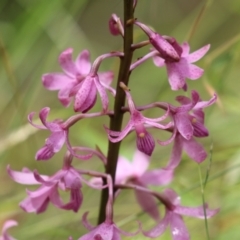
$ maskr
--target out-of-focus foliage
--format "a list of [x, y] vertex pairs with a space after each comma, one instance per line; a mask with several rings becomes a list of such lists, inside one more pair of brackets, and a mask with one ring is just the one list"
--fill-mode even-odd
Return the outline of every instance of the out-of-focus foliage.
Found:
[[[73, 113], [72, 107], [64, 110], [58, 101], [56, 92], [49, 92], [42, 87], [41, 78], [42, 73], [61, 71], [57, 59], [60, 53], [68, 47], [74, 47], [74, 57], [83, 49], [90, 49], [93, 59], [98, 55], [109, 51], [120, 50], [122, 45], [121, 38], [112, 37], [108, 31], [108, 20], [112, 12], [122, 16], [122, 0], [114, 0], [89, 1], [83, 0], [61, 0], [57, 1], [41, 0], [0, 0], [0, 7], [0, 110], [1, 114], [0, 127], [0, 226], [5, 219], [14, 218], [20, 225], [11, 231], [17, 239], [66, 239], [71, 234], [75, 239], [85, 232], [79, 221], [84, 211], [90, 211], [90, 219], [94, 224], [98, 213], [99, 191], [84, 188], [84, 203], [79, 213], [63, 212], [51, 206], [46, 212], [38, 216], [24, 213], [17, 205], [25, 196], [25, 188], [11, 181], [6, 172], [6, 165], [10, 164], [13, 169], [19, 170], [25, 166], [31, 169], [38, 169], [40, 173], [53, 174], [61, 165], [63, 150], [48, 162], [35, 162], [34, 157], [37, 150], [42, 146], [47, 135], [47, 131], [37, 132], [27, 123], [26, 116], [31, 111], [39, 112], [42, 107], [49, 106], [51, 110], [50, 118], [66, 118]], [[206, 123], [212, 136], [202, 141], [208, 151], [213, 144], [212, 166], [205, 192], [205, 198], [212, 208], [221, 207], [220, 213], [208, 222], [211, 240], [238, 239], [240, 234], [240, 190], [240, 95], [239, 91], [240, 67], [240, 0], [210, 0], [206, 1], [192, 0], [139, 0], [135, 15], [138, 19], [153, 27], [162, 34], [173, 36], [180, 42], [189, 40], [192, 51], [211, 42], [211, 51], [197, 64], [205, 69], [204, 77], [197, 81], [188, 81], [190, 89], [197, 89], [204, 99], [208, 99], [213, 92], [217, 92], [219, 97], [218, 104], [207, 109], [206, 114]], [[157, 101], [167, 101], [174, 103], [174, 98], [184, 92], [171, 92], [166, 77], [166, 72], [153, 66], [151, 59], [131, 75], [130, 85], [134, 99], [139, 105]], [[181, 194], [183, 204], [195, 206], [202, 204], [197, 165], [185, 155], [181, 164], [176, 172], [175, 179], [171, 186]], [[96, 120], [83, 121], [71, 130], [71, 139], [73, 143], [94, 147], [97, 143], [106, 153], [107, 141], [102, 126], [109, 121], [105, 118]], [[132, 220], [139, 217], [145, 229], [149, 229], [154, 224], [146, 215], [142, 214], [131, 193], [127, 191], [117, 200], [115, 211], [117, 223], [127, 230], [132, 230], [136, 225]], [[185, 218], [193, 240], [206, 239], [204, 221]], [[152, 159], [153, 166], [165, 166], [169, 157], [171, 146], [166, 148], [157, 146]], [[134, 136], [130, 135], [122, 145], [122, 154], [131, 159], [135, 147]], [[97, 159], [87, 163], [78, 161], [78, 166], [84, 168], [103, 169]], [[111, 67], [117, 75], [118, 60], [107, 60], [100, 69], [105, 70]], [[135, 42], [146, 39], [145, 35], [136, 28], [135, 35]], [[202, 175], [206, 174], [209, 162], [207, 161], [201, 165]], [[136, 59], [147, 52], [146, 47], [135, 54]], [[168, 136], [159, 132], [158, 139], [162, 139]], [[170, 239], [169, 232], [160, 239]], [[140, 236], [133, 239], [144, 239]], [[154, 111], [149, 115], [157, 115]]]

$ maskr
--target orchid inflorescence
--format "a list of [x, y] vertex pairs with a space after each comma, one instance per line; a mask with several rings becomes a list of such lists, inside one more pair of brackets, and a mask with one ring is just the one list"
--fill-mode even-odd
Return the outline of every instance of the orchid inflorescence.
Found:
[[[151, 58], [157, 67], [166, 67], [170, 86], [173, 91], [181, 90], [188, 91], [186, 79], [195, 80], [200, 78], [203, 74], [204, 70], [193, 64], [204, 56], [211, 46], [207, 45], [190, 54], [190, 48], [188, 43], [179, 44], [175, 38], [158, 34], [143, 23], [133, 17], [129, 19], [127, 15], [123, 21], [116, 14], [112, 14], [109, 23], [110, 33], [115, 36], [120, 35], [124, 40], [127, 34], [127, 29], [135, 26], [141, 29], [148, 39], [144, 42], [136, 43], [130, 42], [130, 49], [124, 48], [124, 52], [112, 51], [100, 56], [91, 64], [89, 50], [83, 50], [73, 62], [72, 57], [73, 51], [70, 47], [61, 53], [58, 60], [63, 72], [59, 73], [47, 73], [42, 76], [43, 86], [48, 90], [58, 90], [58, 99], [64, 107], [69, 107], [73, 103], [74, 115], [65, 120], [59, 119], [52, 121], [47, 120], [51, 108], [47, 107], [40, 110], [39, 115], [42, 125], [35, 124], [33, 120], [35, 113], [30, 113], [28, 117], [29, 123], [36, 128], [50, 131], [50, 135], [46, 140], [44, 146], [37, 151], [35, 159], [41, 161], [49, 160], [66, 145], [67, 149], [61, 169], [51, 176], [43, 175], [25, 168], [20, 172], [12, 170], [8, 165], [7, 170], [10, 177], [16, 182], [27, 185], [40, 185], [35, 191], [27, 190], [27, 196], [20, 204], [20, 208], [29, 213], [41, 213], [47, 210], [49, 203], [62, 210], [71, 210], [76, 213], [81, 207], [84, 195], [81, 189], [83, 184], [106, 193], [108, 198], [101, 200], [105, 210], [101, 211], [98, 226], [91, 226], [87, 220], [88, 213], [83, 214], [82, 223], [90, 232], [83, 236], [78, 240], [119, 240], [121, 234], [128, 236], [133, 236], [140, 233], [149, 238], [160, 237], [169, 225], [173, 240], [186, 240], [191, 238], [181, 216], [189, 216], [202, 219], [211, 217], [217, 213], [218, 209], [210, 210], [206, 204], [198, 207], [181, 206], [180, 198], [174, 190], [167, 188], [162, 192], [150, 190], [149, 186], [163, 186], [170, 183], [174, 176], [174, 171], [180, 163], [183, 149], [189, 157], [199, 164], [207, 158], [207, 153], [202, 145], [196, 139], [209, 136], [208, 130], [204, 124], [204, 109], [217, 101], [216, 93], [207, 101], [201, 100], [199, 93], [193, 89], [191, 97], [181, 96], [176, 97], [177, 107], [167, 102], [156, 102], [143, 106], [137, 106], [128, 87], [129, 74], [143, 64], [147, 60]], [[118, 228], [114, 222], [114, 216], [113, 209], [114, 201], [123, 189], [133, 189], [136, 199], [143, 211], [156, 221], [156, 226], [149, 230], [145, 230], [141, 222], [136, 233], [127, 233]], [[109, 148], [107, 157], [98, 147], [94, 149], [83, 146], [72, 146], [69, 137], [69, 131], [71, 127], [87, 118], [95, 118], [108, 115], [111, 120], [110, 126], [103, 125], [109, 141]], [[168, 163], [165, 168], [160, 169], [148, 170], [151, 156], [155, 148], [168, 145], [173, 141], [173, 149]], [[132, 132], [136, 132], [136, 149], [131, 162], [119, 155], [119, 148], [115, 148], [115, 154], [110, 154], [114, 146], [119, 146], [126, 136]], [[114, 76], [113, 71], [99, 72], [99, 68], [104, 60], [111, 57], [117, 57], [121, 59], [121, 63], [116, 88], [112, 87]], [[89, 160], [94, 156], [98, 157], [105, 168], [105, 173], [96, 171], [79, 169], [74, 166], [74, 158], [82, 160]], [[157, 139], [149, 132], [150, 127], [171, 133], [171, 137], [164, 141]], [[131, 53], [147, 45], [151, 45], [149, 52], [144, 56], [133, 61]], [[150, 118], [144, 115], [144, 110], [158, 108], [163, 110], [164, 114], [156, 118]], [[127, 125], [121, 129], [115, 125], [118, 117], [126, 113], [130, 115]], [[101, 109], [97, 112], [90, 112], [95, 105], [98, 93], [101, 101]], [[65, 203], [59, 194], [59, 190], [64, 191], [69, 194], [69, 201]], [[16, 225], [16, 221], [4, 228], [2, 240], [13, 239], [5, 233], [7, 228]], [[108, 91], [114, 100], [114, 110], [109, 109], [109, 96]], [[160, 217], [158, 204], [161, 203], [165, 209], [165, 215]], [[132, 5], [132, 16], [138, 1], [129, 1]], [[91, 176], [90, 180], [86, 180], [85, 176]], [[123, 105], [126, 98], [127, 106]], [[79, 150], [85, 154], [78, 154]], [[134, 87], [130, 90], [134, 91]]]

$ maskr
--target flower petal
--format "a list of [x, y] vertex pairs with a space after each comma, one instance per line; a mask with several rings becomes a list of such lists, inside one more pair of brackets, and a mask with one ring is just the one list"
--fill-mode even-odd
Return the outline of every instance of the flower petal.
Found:
[[82, 222], [84, 227], [89, 230], [92, 230], [96, 227], [92, 225], [88, 222], [87, 217], [87, 216], [89, 212], [85, 212], [82, 217]]
[[[158, 208], [158, 206], [156, 202], [154, 197], [150, 194], [142, 191], [135, 190], [135, 195], [137, 200], [139, 204], [143, 210], [145, 212], [151, 216], [155, 221], [159, 221], [160, 219]], [[139, 186], [146, 187], [144, 184], [139, 181], [133, 181], [133, 183]]]
[[181, 201], [180, 201], [181, 199], [179, 195], [178, 197], [178, 194], [172, 189], [168, 188], [164, 190], [164, 194], [166, 198], [167, 197], [168, 200], [174, 205], [175, 205], [175, 207], [179, 205], [180, 205]]
[[193, 110], [193, 114], [194, 118], [196, 118], [197, 121], [203, 124], [204, 124], [204, 121], [205, 115], [202, 109], [200, 108]]
[[163, 219], [152, 229], [148, 231], [141, 230], [144, 235], [145, 236], [150, 238], [154, 238], [158, 237], [164, 233], [169, 223], [169, 214], [167, 211]]
[[90, 187], [95, 189], [99, 189], [100, 190], [105, 188], [109, 186], [107, 185], [109, 184], [103, 185], [103, 182], [101, 178], [97, 177], [93, 178], [89, 181], [88, 181], [82, 177], [81, 176], [81, 181], [83, 182]]
[[113, 72], [110, 71], [106, 72], [98, 73], [99, 79], [100, 82], [102, 86], [106, 89], [114, 96], [116, 95], [116, 90], [110, 86], [110, 85], [112, 81], [114, 76]]
[[145, 123], [146, 127], [147, 125], [147, 124], [156, 128], [161, 129], [167, 129], [171, 127], [173, 127], [173, 126], [172, 122], [168, 123], [169, 124], [164, 125], [157, 123], [156, 123], [153, 121], [146, 120]]
[[200, 96], [199, 96], [198, 92], [193, 90], [191, 93], [191, 98], [192, 98], [189, 102], [185, 96], [181, 96], [175, 97], [177, 98], [175, 99], [183, 105], [179, 107], [177, 107], [176, 112], [187, 112], [193, 109], [200, 99]]
[[98, 73], [100, 83], [105, 85], [106, 86], [110, 86], [112, 82], [114, 77], [114, 73], [111, 71], [105, 71], [107, 72], [102, 72]]
[[182, 88], [185, 84], [185, 77], [182, 72], [179, 68], [178, 63], [167, 63], [166, 66], [167, 66], [168, 78], [170, 85], [172, 90], [178, 90]]
[[193, 207], [176, 206], [174, 210], [173, 211], [178, 214], [181, 215], [189, 216], [198, 218], [203, 219], [205, 219], [204, 209], [205, 207], [206, 214], [206, 218], [210, 218], [219, 212], [220, 209], [216, 209], [212, 210], [208, 209], [208, 205], [206, 203], [205, 206]]
[[197, 66], [192, 64], [188, 64], [188, 68], [186, 72], [185, 73], [185, 77], [190, 79], [192, 80], [196, 80], [198, 79], [203, 75], [204, 71], [203, 69]]
[[[10, 165], [7, 166], [7, 171], [10, 177], [16, 182], [22, 184], [30, 185], [33, 184], [40, 184], [35, 178], [33, 172], [23, 172], [15, 171], [10, 168]], [[44, 176], [44, 178], [47, 178], [47, 176]]]
[[74, 111], [79, 112], [85, 112], [91, 108], [94, 104], [96, 100], [96, 96], [97, 92], [94, 82], [93, 78], [91, 77], [87, 77], [82, 84], [75, 97], [74, 107]]
[[4, 224], [2, 230], [2, 236], [0, 236], [0, 240], [16, 240], [16, 239], [10, 236], [7, 232], [8, 229], [12, 227], [16, 226], [19, 224], [15, 221], [13, 220], [7, 220]]
[[172, 236], [173, 240], [190, 240], [190, 237], [187, 229], [182, 218], [182, 217], [177, 214], [171, 212], [170, 215], [170, 220], [169, 220], [171, 231]]
[[177, 61], [181, 58], [180, 57], [178, 53], [172, 45], [160, 35], [156, 33], [152, 33], [150, 37], [149, 35], [149, 39], [151, 43], [158, 52], [160, 53], [161, 57], [165, 59], [166, 60], [175, 61], [173, 60]]
[[209, 106], [216, 102], [217, 98], [217, 94], [215, 93], [213, 97], [208, 101], [201, 101], [199, 102], [194, 106], [193, 110], [198, 109], [204, 108]]
[[189, 140], [193, 135], [193, 127], [191, 122], [187, 114], [183, 112], [184, 113], [179, 112], [174, 115], [174, 121], [179, 132], [185, 139]]
[[175, 139], [177, 132], [177, 128], [175, 128], [174, 127], [173, 132], [171, 136], [168, 140], [164, 141], [157, 140], [158, 144], [162, 146], [165, 146], [169, 144]]
[[168, 165], [166, 167], [167, 170], [174, 169], [178, 166], [181, 160], [183, 144], [182, 143], [183, 136], [182, 138], [180, 134], [177, 134], [175, 138], [173, 147], [170, 159]]
[[58, 59], [61, 66], [64, 72], [68, 75], [73, 78], [75, 78], [78, 72], [76, 67], [75, 64], [72, 59], [72, 55], [73, 49], [69, 48], [70, 49], [67, 49], [60, 54], [59, 59]]
[[72, 96], [69, 94], [71, 93], [73, 88], [76, 87], [75, 84], [70, 84], [72, 85], [68, 85], [68, 87], [61, 89], [58, 93], [58, 98], [60, 102], [61, 102], [64, 107], [68, 107], [69, 106], [72, 99]]
[[178, 96], [174, 99], [177, 101], [182, 105], [191, 105], [192, 103], [191, 99], [185, 96]]
[[90, 54], [88, 50], [83, 50], [78, 56], [75, 63], [76, 63], [76, 66], [79, 74], [83, 75], [87, 75], [90, 71], [91, 67], [90, 56]]
[[108, 96], [104, 88], [99, 81], [98, 76], [94, 78], [94, 80], [95, 86], [96, 86], [100, 96], [102, 104], [103, 112], [106, 112], [108, 109], [109, 99], [108, 101]]
[[153, 59], [154, 64], [158, 67], [164, 67], [165, 65], [165, 60], [162, 58], [158, 56], [154, 56]]
[[150, 118], [144, 117], [145, 120], [151, 122], [159, 122], [165, 120], [170, 114], [170, 107], [167, 103], [167, 110], [164, 114], [164, 115], [158, 118]]
[[47, 125], [47, 120], [46, 120], [50, 111], [50, 108], [49, 107], [45, 107], [44, 109], [43, 107], [39, 113], [39, 117], [44, 126], [46, 126], [46, 128], [48, 128]]
[[199, 143], [192, 137], [190, 140], [185, 140], [187, 139], [182, 138], [183, 146], [183, 148], [186, 152], [190, 158], [191, 158], [198, 163], [200, 163], [206, 159], [207, 155], [206, 151], [205, 150], [201, 144]]
[[59, 90], [64, 88], [68, 86], [68, 84], [75, 83], [76, 81], [75, 79], [71, 78], [64, 74], [60, 73], [47, 73], [42, 76], [42, 82], [44, 87], [49, 90]]
[[66, 171], [62, 170], [61, 170], [56, 173], [51, 177], [46, 176], [42, 175], [39, 174], [37, 170], [34, 170], [33, 173], [33, 175], [36, 181], [46, 186], [51, 186], [59, 181], [60, 178], [64, 175]]
[[204, 125], [203, 123], [199, 122], [195, 121], [197, 122], [192, 122], [193, 128], [194, 128], [193, 135], [197, 137], [207, 137], [209, 134], [208, 130]]
[[187, 58], [188, 62], [191, 63], [195, 62], [202, 58], [208, 51], [210, 47], [210, 44], [208, 44], [194, 52], [188, 55]]
[[184, 42], [181, 47], [182, 47], [183, 52], [182, 53], [181, 57], [183, 58], [188, 56], [190, 51], [190, 47], [188, 43], [186, 42]]
[[151, 185], [160, 186], [168, 184], [172, 181], [173, 177], [173, 170], [163, 169], [157, 169], [155, 170], [149, 171], [143, 174], [141, 178], [141, 181], [145, 183], [147, 186], [148, 184]]
[[48, 159], [52, 158], [55, 153], [53, 150], [53, 147], [48, 145], [44, 145], [41, 149], [38, 150], [35, 156], [35, 159], [38, 160], [50, 160]]
[[53, 148], [53, 152], [55, 153], [61, 150], [62, 147], [65, 142], [65, 132], [63, 131], [59, 132], [56, 132], [50, 135], [50, 136], [46, 141], [46, 145], [51, 145]]
[[[43, 187], [45, 188], [40, 188], [33, 193], [33, 192], [25, 199], [20, 203], [20, 207], [25, 211], [28, 212], [32, 212], [39, 213], [45, 211], [48, 205], [49, 201], [49, 195], [53, 189], [52, 187]], [[36, 195], [35, 198], [34, 198], [30, 195]]]
[[116, 184], [126, 183], [127, 179], [133, 176], [133, 172], [134, 170], [131, 163], [125, 158], [120, 156], [118, 159], [117, 166], [116, 174], [116, 178], [115, 180]]
[[45, 126], [39, 125], [33, 123], [33, 117], [35, 114], [35, 112], [31, 112], [28, 116], [28, 122], [33, 126], [36, 128], [45, 130], [46, 129], [47, 129]]
[[45, 145], [40, 149], [38, 151], [35, 156], [35, 159], [38, 160], [47, 160], [51, 158], [56, 152], [60, 151], [62, 147], [65, 142], [66, 137], [64, 136], [66, 135], [65, 131], [60, 131], [62, 132], [56, 132], [52, 133], [48, 139], [46, 141]]
[[150, 134], [146, 131], [144, 132], [142, 132], [143, 136], [138, 134], [136, 131], [137, 135], [137, 146], [138, 150], [144, 153], [149, 156], [151, 156], [153, 151], [155, 147], [155, 143], [154, 139], [151, 134]]
[[112, 142], [114, 143], [120, 141], [130, 132], [132, 127], [132, 123], [131, 120], [130, 120], [124, 129], [120, 132], [112, 131], [108, 129], [108, 128], [104, 126], [104, 127], [108, 134], [108, 139]]
[[121, 238], [120, 234], [116, 229], [115, 231], [114, 229], [113, 234], [112, 240], [121, 240]]
[[137, 150], [136, 149], [133, 158], [133, 160], [131, 168], [134, 176], [136, 176], [140, 177], [145, 173], [148, 168], [150, 163], [150, 159], [149, 155], [147, 155], [140, 151]]
[[71, 197], [69, 202], [65, 204], [63, 204], [59, 207], [62, 209], [69, 210], [73, 210], [74, 212], [78, 212], [78, 211], [81, 206], [83, 200], [83, 196], [81, 191], [79, 190], [81, 189], [71, 189]]
[[44, 125], [52, 132], [57, 132], [62, 131], [62, 129], [59, 123], [62, 121], [58, 120], [57, 120], [50, 122], [47, 121], [47, 118], [50, 111], [50, 108], [48, 107], [46, 107], [42, 109], [41, 110], [39, 114], [39, 117], [41, 120], [43, 124]]

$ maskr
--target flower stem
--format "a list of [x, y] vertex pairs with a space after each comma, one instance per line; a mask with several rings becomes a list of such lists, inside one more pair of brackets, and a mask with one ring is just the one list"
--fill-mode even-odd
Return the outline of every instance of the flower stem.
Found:
[[[133, 0], [124, 0], [124, 57], [121, 58], [121, 62], [118, 76], [117, 89], [114, 106], [114, 114], [111, 118], [110, 123], [110, 129], [116, 131], [120, 131], [121, 129], [123, 117], [123, 113], [121, 109], [125, 103], [125, 94], [123, 90], [119, 87], [119, 83], [123, 81], [125, 85], [128, 85], [129, 77], [130, 73], [129, 71], [132, 60], [132, 51], [131, 46], [133, 42], [133, 24], [128, 20], [134, 19]], [[113, 184], [114, 185], [116, 169], [119, 152], [121, 142], [113, 143], [109, 141], [108, 146], [108, 153], [107, 157], [108, 161], [106, 167], [106, 173], [111, 175]], [[108, 199], [109, 194], [108, 189], [104, 189], [102, 192], [100, 207], [98, 222], [101, 223], [105, 221], [105, 211]]]

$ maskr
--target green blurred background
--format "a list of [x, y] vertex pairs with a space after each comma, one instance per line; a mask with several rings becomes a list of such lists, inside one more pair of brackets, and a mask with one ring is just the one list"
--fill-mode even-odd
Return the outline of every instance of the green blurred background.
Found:
[[[62, 164], [63, 150], [48, 162], [37, 162], [33, 159], [35, 154], [49, 134], [46, 130], [39, 132], [27, 123], [27, 114], [33, 111], [39, 112], [41, 108], [47, 106], [51, 107], [50, 119], [61, 118], [65, 119], [73, 114], [72, 106], [64, 110], [57, 98], [57, 92], [48, 92], [41, 84], [42, 73], [62, 71], [57, 60], [60, 53], [68, 47], [74, 48], [74, 59], [82, 49], [90, 49], [92, 61], [100, 54], [121, 49], [122, 43], [121, 38], [111, 36], [108, 30], [108, 20], [112, 12], [122, 16], [122, 0], [116, 0], [7, 0], [0, 0], [0, 110], [1, 114], [0, 123], [0, 226], [9, 218], [16, 219], [20, 225], [10, 231], [18, 239], [66, 239], [71, 235], [76, 239], [86, 232], [80, 222], [82, 214], [86, 211], [90, 211], [89, 219], [95, 225], [97, 217], [100, 192], [83, 186], [84, 202], [78, 214], [61, 211], [50, 205], [45, 213], [38, 215], [24, 213], [17, 205], [26, 195], [26, 187], [13, 182], [6, 173], [6, 167], [9, 163], [13, 169], [18, 170], [25, 166], [31, 169], [38, 169], [41, 174], [53, 174]], [[240, 139], [239, 135], [240, 111], [239, 79], [240, 75], [240, 0], [217, 0], [213, 1], [189, 0], [139, 0], [135, 16], [140, 20], [153, 27], [162, 34], [173, 36], [179, 41], [189, 40], [193, 51], [211, 42], [210, 52], [196, 64], [206, 69], [204, 76], [198, 81], [188, 81], [189, 90], [197, 88], [203, 99], [209, 99], [213, 92], [218, 92], [219, 102], [206, 110], [206, 125], [210, 131], [210, 137], [201, 141], [209, 152], [213, 144], [212, 164], [205, 192], [205, 198], [212, 208], [221, 208], [220, 213], [208, 222], [211, 240], [240, 239], [240, 192], [239, 176], [240, 170]], [[155, 101], [168, 101], [175, 104], [174, 97], [183, 93], [170, 91], [165, 69], [157, 69], [150, 60], [131, 74], [130, 85], [136, 104], [145, 104]], [[184, 154], [180, 167], [176, 171], [174, 180], [171, 185], [181, 196], [183, 205], [197, 206], [202, 204], [198, 166]], [[92, 147], [98, 144], [105, 153], [107, 149], [106, 135], [102, 126], [109, 123], [107, 118], [95, 120], [84, 120], [71, 129], [71, 143]], [[122, 228], [129, 231], [136, 229], [135, 219], [139, 219], [143, 222], [144, 229], [149, 229], [153, 224], [149, 217], [141, 213], [131, 192], [127, 192], [120, 195], [116, 203], [115, 214], [117, 224]], [[206, 239], [204, 221], [190, 218], [184, 218], [193, 239]], [[157, 146], [152, 158], [152, 167], [162, 167], [166, 165], [172, 145], [165, 148]], [[120, 153], [131, 160], [135, 148], [134, 134], [127, 136]], [[88, 169], [102, 170], [102, 166], [96, 158], [89, 162], [81, 162], [75, 159], [75, 165], [81, 168]], [[110, 59], [101, 66], [101, 70], [112, 69], [116, 74], [114, 84], [116, 80], [119, 61]], [[145, 34], [135, 28], [135, 42], [146, 40]], [[136, 52], [135, 58], [143, 56], [150, 49], [146, 47]], [[202, 176], [206, 174], [209, 164], [207, 159], [201, 166]], [[160, 132], [155, 135], [155, 139], [165, 139], [169, 136]], [[169, 231], [160, 239], [171, 239]], [[157, 116], [155, 112], [147, 111], [148, 116]], [[145, 239], [141, 235], [131, 239]], [[97, 111], [101, 105], [97, 105], [93, 111]]]

